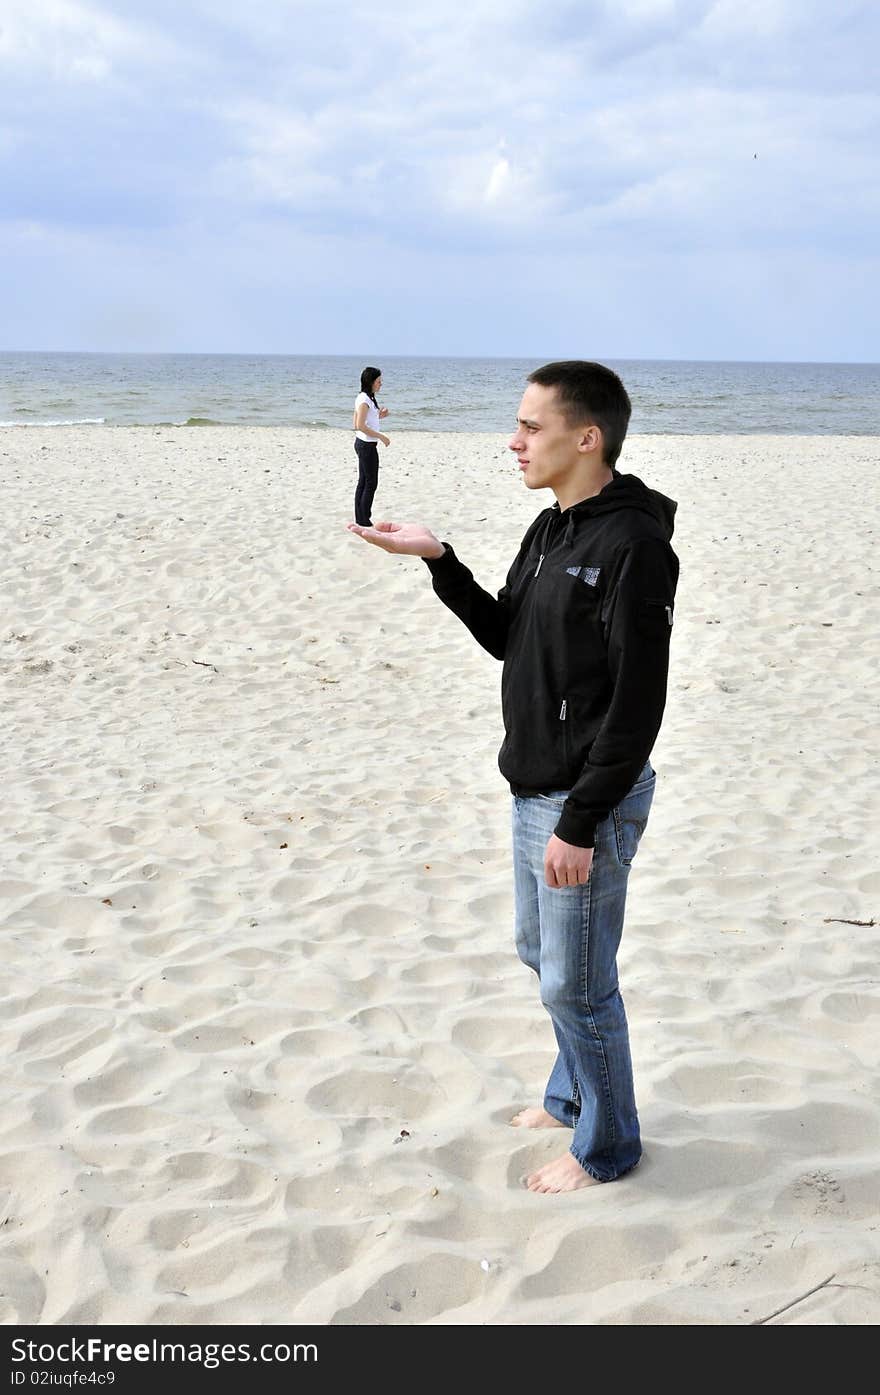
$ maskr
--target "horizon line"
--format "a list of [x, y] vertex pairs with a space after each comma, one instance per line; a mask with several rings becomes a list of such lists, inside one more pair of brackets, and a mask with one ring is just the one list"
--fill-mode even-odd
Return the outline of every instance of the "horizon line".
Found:
[[[0, 355], [61, 355], [103, 357], [187, 357], [307, 359], [328, 358], [367, 360], [357, 353], [293, 352], [250, 350], [187, 350], [167, 349], [145, 350], [111, 349], [24, 349], [0, 348]], [[879, 361], [856, 359], [786, 359], [635, 357], [623, 355], [610, 355], [600, 361], [611, 363], [730, 364], [744, 365], [843, 366], [879, 367]], [[538, 359], [543, 363], [558, 361], [560, 357], [523, 354], [386, 353], [377, 355], [388, 360], [422, 359], [435, 361], [452, 360], [479, 362], [520, 362]]]

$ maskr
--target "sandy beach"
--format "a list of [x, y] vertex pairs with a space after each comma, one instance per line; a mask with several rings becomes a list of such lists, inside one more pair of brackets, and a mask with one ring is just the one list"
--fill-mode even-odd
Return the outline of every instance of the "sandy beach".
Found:
[[[0, 430], [3, 625], [0, 633], [5, 813], [0, 839], [0, 911], [5, 963], [0, 1019], [4, 1071], [0, 1167], [0, 1318], [7, 1323], [629, 1324], [876, 1323], [880, 1318], [880, 929], [880, 898], [877, 721], [877, 437], [631, 437], [620, 464], [680, 502], [674, 545], [682, 563], [666, 720], [654, 754], [658, 793], [632, 878], [621, 962], [646, 1156], [627, 1179], [556, 1198], [524, 1191], [520, 1175], [563, 1150], [565, 1135], [509, 1129], [516, 1108], [539, 1101], [554, 1047], [533, 979], [513, 951], [509, 792], [498, 772], [500, 669], [434, 597], [422, 562], [388, 557], [347, 534], [356, 472], [350, 433], [252, 428], [88, 428]], [[551, 499], [525, 491], [502, 436], [398, 433], [384, 453], [374, 517], [423, 521], [450, 542], [488, 590], [498, 589], [530, 518]]]

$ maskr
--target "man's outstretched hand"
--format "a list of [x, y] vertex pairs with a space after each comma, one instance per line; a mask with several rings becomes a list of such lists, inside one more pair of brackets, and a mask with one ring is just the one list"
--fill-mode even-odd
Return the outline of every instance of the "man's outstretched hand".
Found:
[[444, 553], [445, 547], [430, 530], [419, 524], [398, 524], [391, 522], [382, 522], [370, 528], [354, 523], [347, 524], [348, 530], [358, 535], [366, 541], [391, 553], [429, 558], [440, 558]]

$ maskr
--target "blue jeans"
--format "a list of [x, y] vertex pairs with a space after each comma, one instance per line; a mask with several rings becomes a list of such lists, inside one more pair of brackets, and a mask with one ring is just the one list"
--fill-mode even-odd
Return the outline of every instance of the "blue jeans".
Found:
[[554, 1119], [575, 1130], [570, 1151], [588, 1174], [603, 1182], [614, 1180], [635, 1166], [641, 1155], [639, 1124], [635, 1103], [627, 1022], [618, 984], [616, 957], [623, 927], [628, 874], [647, 820], [655, 788], [655, 773], [647, 763], [633, 789], [597, 828], [590, 879], [586, 885], [550, 889], [544, 880], [544, 853], [568, 793], [563, 791], [528, 798], [514, 797], [513, 812], [516, 941], [519, 957], [538, 975], [542, 1001], [551, 1018], [559, 1051], [544, 1096], [544, 1108]]

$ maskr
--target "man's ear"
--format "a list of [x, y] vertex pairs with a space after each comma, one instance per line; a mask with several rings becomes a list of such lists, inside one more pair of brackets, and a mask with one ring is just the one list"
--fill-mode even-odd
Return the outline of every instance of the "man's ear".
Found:
[[592, 453], [597, 449], [601, 449], [602, 443], [602, 434], [600, 428], [594, 424], [585, 427], [578, 446], [579, 451], [583, 453]]

